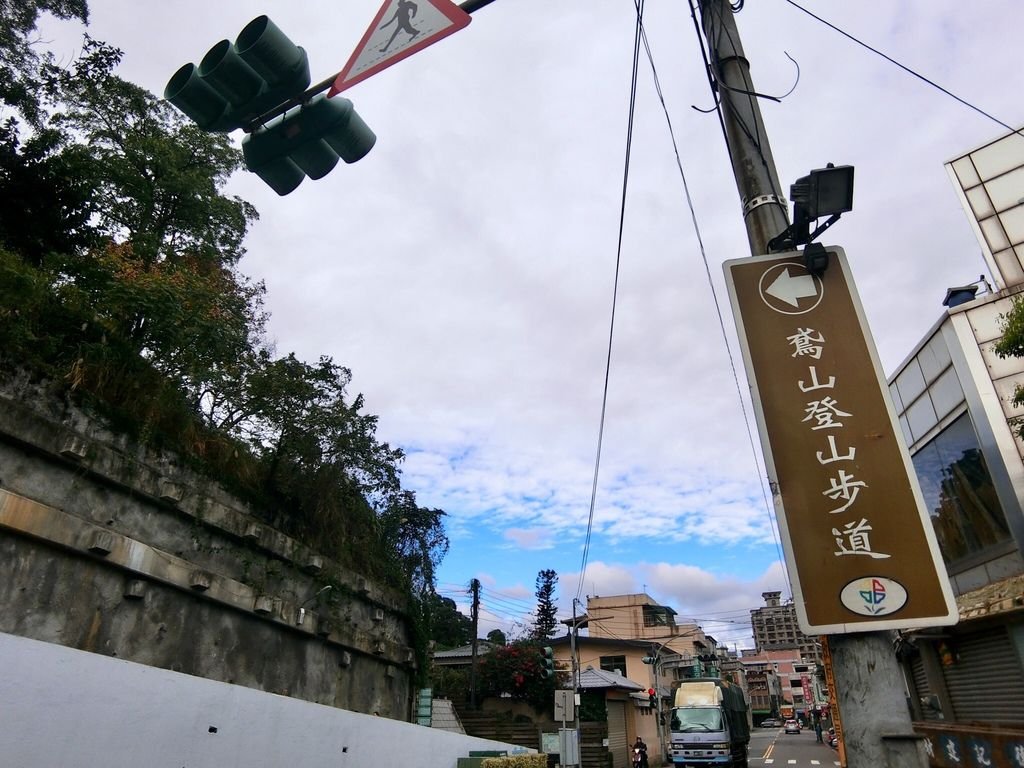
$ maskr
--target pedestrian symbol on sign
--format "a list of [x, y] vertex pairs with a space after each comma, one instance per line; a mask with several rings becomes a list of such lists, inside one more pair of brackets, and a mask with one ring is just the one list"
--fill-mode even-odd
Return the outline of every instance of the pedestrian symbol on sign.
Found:
[[397, 22], [395, 29], [387, 43], [384, 47], [380, 49], [380, 53], [385, 53], [399, 33], [403, 31], [410, 35], [410, 40], [419, 35], [419, 31], [414, 28], [411, 23], [411, 19], [415, 17], [417, 12], [417, 5], [410, 0], [399, 0], [394, 14], [391, 19], [378, 29], [384, 29], [393, 23]]

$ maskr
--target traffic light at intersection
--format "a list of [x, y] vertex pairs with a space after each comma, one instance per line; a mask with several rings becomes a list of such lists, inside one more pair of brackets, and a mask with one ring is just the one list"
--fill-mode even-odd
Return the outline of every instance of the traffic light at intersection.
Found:
[[321, 178], [331, 171], [341, 158], [350, 164], [364, 157], [374, 145], [376, 137], [355, 111], [350, 100], [343, 98], [330, 99], [318, 94], [307, 104], [294, 109], [258, 128], [243, 140], [243, 153], [246, 166], [280, 195], [287, 195], [299, 185], [305, 176], [315, 179]]
[[178, 69], [165, 87], [164, 97], [205, 131], [227, 133], [241, 127], [251, 134], [242, 141], [245, 164], [281, 196], [292, 192], [306, 176], [317, 180], [330, 172], [341, 158], [349, 164], [367, 155], [377, 139], [347, 99], [306, 94], [311, 81], [307, 53], [288, 38], [265, 14], [246, 25], [233, 43], [224, 39], [211, 48], [197, 66], [189, 62]]
[[549, 646], [545, 646], [542, 650], [543, 660], [543, 665], [542, 674], [544, 678], [553, 678], [555, 674], [553, 648]]
[[203, 129], [212, 132], [229, 132], [245, 126], [274, 107], [302, 93], [311, 84], [307, 54], [295, 44], [264, 14], [243, 27], [234, 44], [223, 39], [209, 50], [198, 65], [187, 63], [178, 69], [167, 84], [164, 97]]

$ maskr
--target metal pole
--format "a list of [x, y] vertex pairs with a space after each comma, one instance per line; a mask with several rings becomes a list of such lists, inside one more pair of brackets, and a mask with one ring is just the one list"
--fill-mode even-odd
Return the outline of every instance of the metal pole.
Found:
[[[901, 685], [902, 678], [888, 633], [871, 632], [828, 636], [836, 689], [833, 694], [841, 712], [843, 737], [848, 768], [925, 768], [928, 764], [922, 740], [912, 732], [910, 714]], [[721, 100], [727, 140], [752, 255], [767, 254], [767, 242], [788, 227], [788, 209], [780, 190], [777, 173], [757, 101], [757, 97], [728, 0], [698, 0], [715, 83]]]
[[576, 700], [580, 698], [580, 674], [577, 647], [578, 630], [576, 612], [576, 601], [574, 597], [572, 605], [573, 614], [570, 639], [572, 663], [573, 691], [574, 719], [574, 727], [576, 742], [576, 750], [579, 762], [578, 764], [582, 764], [582, 750], [580, 728], [580, 707], [581, 701]]
[[700, 0], [699, 5], [714, 78], [721, 103], [729, 149], [752, 256], [767, 254], [767, 242], [789, 226], [787, 204], [782, 193], [750, 73], [749, 63], [744, 54], [730, 4], [724, 0]]

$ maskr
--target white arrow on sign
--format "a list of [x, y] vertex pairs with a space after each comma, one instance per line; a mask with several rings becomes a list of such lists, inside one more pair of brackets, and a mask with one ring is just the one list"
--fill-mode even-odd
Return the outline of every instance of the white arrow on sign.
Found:
[[386, 0], [347, 63], [338, 76], [328, 93], [329, 98], [342, 91], [462, 28], [470, 24], [471, 16], [449, 0]]
[[764, 292], [794, 307], [798, 307], [798, 299], [817, 295], [817, 289], [814, 282], [814, 278], [810, 275], [791, 275], [787, 266]]

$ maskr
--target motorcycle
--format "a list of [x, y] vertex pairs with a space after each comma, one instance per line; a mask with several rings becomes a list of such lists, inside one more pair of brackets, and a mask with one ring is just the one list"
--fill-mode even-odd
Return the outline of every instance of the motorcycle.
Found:
[[647, 768], [646, 753], [639, 748], [632, 748], [632, 768]]
[[834, 728], [829, 728], [825, 740], [829, 745], [832, 749], [838, 749], [838, 738]]

